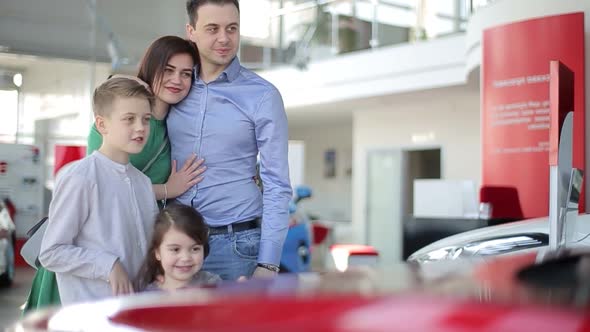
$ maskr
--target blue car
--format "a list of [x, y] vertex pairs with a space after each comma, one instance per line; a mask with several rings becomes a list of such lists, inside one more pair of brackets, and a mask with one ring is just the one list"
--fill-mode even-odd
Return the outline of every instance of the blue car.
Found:
[[307, 216], [297, 209], [299, 201], [312, 197], [312, 192], [310, 187], [301, 185], [295, 188], [294, 197], [289, 206], [290, 224], [286, 239], [284, 244], [281, 258], [280, 269], [282, 273], [290, 273], [307, 272], [311, 270], [311, 225]]

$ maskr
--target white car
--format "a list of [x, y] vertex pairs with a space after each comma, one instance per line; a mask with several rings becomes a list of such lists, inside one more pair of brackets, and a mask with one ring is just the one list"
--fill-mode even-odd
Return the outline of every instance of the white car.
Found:
[[15, 234], [15, 226], [10, 216], [9, 212], [4, 203], [0, 199], [0, 287], [7, 287], [11, 285], [14, 277], [14, 256]]
[[[543, 217], [482, 228], [454, 235], [435, 242], [417, 251], [410, 256], [407, 261], [421, 265], [436, 262], [469, 259], [475, 262], [493, 256], [530, 252], [538, 252], [547, 248], [549, 243], [549, 224], [548, 217]], [[590, 249], [590, 214], [583, 214], [578, 216], [575, 222], [575, 230], [573, 240], [567, 243], [567, 247], [579, 250]]]

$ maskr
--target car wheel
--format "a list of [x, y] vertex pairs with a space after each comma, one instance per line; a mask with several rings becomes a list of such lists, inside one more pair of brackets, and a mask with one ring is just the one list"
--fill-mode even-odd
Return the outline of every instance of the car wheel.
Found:
[[290, 272], [289, 269], [288, 270], [285, 266], [281, 265], [279, 266], [279, 270], [280, 268], [279, 273], [288, 273]]

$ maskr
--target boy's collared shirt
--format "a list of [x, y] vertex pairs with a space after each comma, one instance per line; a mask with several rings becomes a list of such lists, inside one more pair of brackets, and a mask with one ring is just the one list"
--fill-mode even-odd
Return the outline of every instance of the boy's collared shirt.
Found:
[[114, 263], [120, 261], [132, 281], [136, 276], [147, 252], [148, 242], [152, 234], [155, 215], [158, 211], [150, 180], [130, 164], [125, 165], [114, 162], [101, 153], [97, 151], [91, 155], [79, 161], [60, 175], [55, 184], [54, 195], [49, 210], [49, 223], [43, 239], [39, 260], [43, 266], [56, 273], [61, 300], [63, 304], [100, 299], [113, 295], [108, 281], [109, 275]]
[[[207, 169], [203, 181], [189, 189], [176, 200], [198, 209], [210, 226], [223, 226], [262, 217], [262, 230], [258, 262], [278, 265], [284, 240], [288, 229], [288, 204], [292, 194], [289, 177], [288, 160], [288, 124], [281, 96], [274, 86], [253, 72], [241, 66], [237, 56], [215, 81], [205, 83], [196, 73], [189, 96], [171, 109], [167, 119], [168, 133], [172, 148], [172, 159], [178, 161], [177, 165], [182, 165], [191, 152], [204, 159]], [[260, 151], [261, 175], [265, 192], [262, 196], [253, 178], [256, 174], [257, 155]]]

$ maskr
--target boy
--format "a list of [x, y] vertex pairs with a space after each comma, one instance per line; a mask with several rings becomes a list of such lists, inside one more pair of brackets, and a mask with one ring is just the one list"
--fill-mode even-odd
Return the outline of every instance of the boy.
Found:
[[56, 181], [53, 198], [49, 210], [49, 223], [43, 239], [39, 259], [42, 265], [56, 274], [62, 304], [101, 299], [106, 297], [132, 293], [133, 289], [131, 281], [137, 273], [147, 251], [147, 241], [151, 236], [155, 214], [158, 210], [150, 179], [129, 163], [129, 154], [140, 153], [149, 135], [149, 122], [154, 99], [150, 91], [139, 80], [126, 77], [116, 77], [108, 80], [96, 89], [93, 98], [93, 106], [96, 127], [103, 137], [101, 148], [63, 172]]

